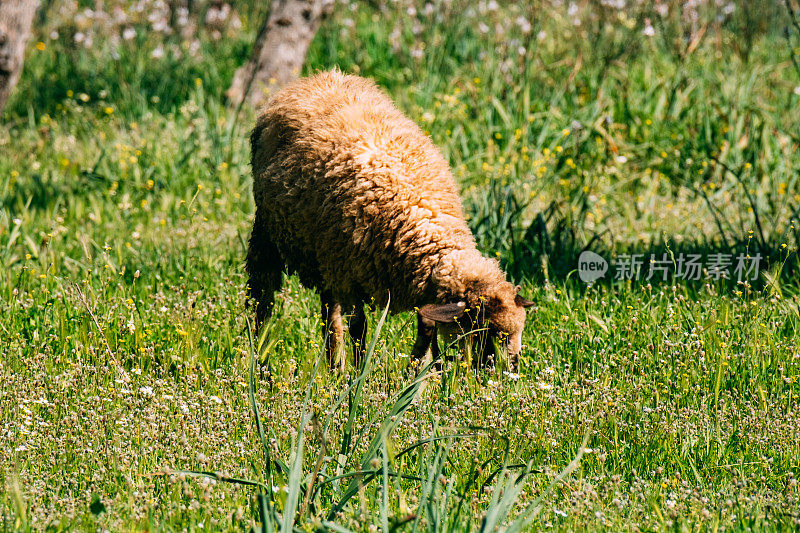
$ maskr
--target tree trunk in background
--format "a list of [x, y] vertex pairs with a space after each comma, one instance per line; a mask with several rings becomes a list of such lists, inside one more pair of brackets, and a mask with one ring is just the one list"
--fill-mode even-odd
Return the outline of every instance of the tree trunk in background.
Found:
[[2, 112], [9, 97], [19, 79], [24, 63], [24, 54], [26, 45], [31, 33], [32, 22], [39, 4], [39, 0], [0, 0], [0, 113]]
[[267, 20], [259, 32], [250, 61], [237, 70], [227, 94], [231, 103], [238, 105], [244, 101], [256, 107], [263, 103], [278, 88], [299, 76], [306, 57], [307, 51], [324, 17], [331, 10], [333, 2], [329, 0], [274, 0]]

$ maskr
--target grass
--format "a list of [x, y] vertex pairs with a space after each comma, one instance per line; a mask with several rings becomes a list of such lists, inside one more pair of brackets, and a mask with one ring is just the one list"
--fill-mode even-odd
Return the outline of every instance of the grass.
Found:
[[[472, 368], [458, 359], [437, 372], [410, 364], [414, 317], [370, 312], [370, 362], [363, 373], [331, 374], [322, 362], [318, 297], [291, 277], [280, 294], [263, 345], [250, 341], [243, 260], [252, 217], [247, 136], [253, 113], [226, 108], [223, 93], [254, 37], [257, 5], [240, 7], [245, 32], [224, 32], [220, 41], [200, 25], [197, 54], [178, 37], [149, 32], [146, 13], [130, 20], [138, 37], [113, 45], [114, 28], [96, 26], [92, 47], [75, 44], [74, 31], [87, 31], [76, 13], [50, 8], [29, 53], [25, 72], [0, 128], [0, 518], [3, 529], [186, 529], [479, 530], [512, 529], [749, 530], [795, 529], [800, 523], [800, 408], [800, 287], [797, 282], [798, 150], [798, 74], [790, 65], [800, 35], [765, 32], [741, 40], [739, 21], [701, 12], [698, 27], [682, 26], [681, 17], [579, 4], [576, 14], [567, 6], [467, 6], [454, 1], [431, 12], [404, 4], [344, 6], [325, 23], [309, 53], [306, 71], [335, 66], [375, 78], [442, 148], [462, 188], [469, 220], [482, 250], [498, 258], [536, 304], [529, 314], [519, 375]], [[576, 256], [586, 246], [605, 255], [749, 250], [770, 260], [754, 282], [604, 281], [588, 287], [576, 279]], [[643, 35], [644, 19], [652, 20], [655, 36]], [[161, 59], [150, 55], [160, 44], [167, 50]]]

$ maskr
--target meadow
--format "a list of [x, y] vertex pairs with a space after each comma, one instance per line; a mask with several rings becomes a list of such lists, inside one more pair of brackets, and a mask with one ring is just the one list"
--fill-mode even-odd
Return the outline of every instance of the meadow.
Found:
[[[248, 136], [256, 111], [227, 105], [224, 95], [236, 68], [246, 60], [266, 6], [242, 0], [226, 11], [202, 1], [174, 14], [165, 2], [51, 0], [37, 22], [22, 78], [0, 121], [0, 525], [3, 530], [330, 530], [334, 531], [565, 530], [791, 530], [800, 528], [800, 290], [798, 257], [800, 205], [800, 28], [785, 2], [469, 2], [460, 0], [337, 2], [310, 49], [304, 72], [335, 67], [372, 78], [430, 135], [452, 165], [479, 248], [498, 259], [535, 305], [529, 312], [519, 375], [502, 368], [473, 370], [462, 353], [439, 369], [410, 362], [414, 315], [385, 316], [379, 307], [369, 312], [370, 350], [365, 368], [332, 374], [321, 356], [319, 298], [289, 277], [262, 339], [254, 339], [243, 264], [253, 216]], [[693, 281], [675, 271], [680, 254], [745, 254], [764, 258], [756, 279], [739, 279], [731, 266], [728, 280], [706, 269]], [[586, 248], [613, 262], [641, 253], [643, 270], [630, 278], [580, 282], [577, 257]], [[669, 275], [647, 277], [650, 256], [671, 258]]]

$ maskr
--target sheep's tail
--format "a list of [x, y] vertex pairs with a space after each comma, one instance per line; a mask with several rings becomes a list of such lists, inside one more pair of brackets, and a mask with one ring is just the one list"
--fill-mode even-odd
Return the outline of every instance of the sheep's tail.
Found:
[[260, 117], [250, 136], [251, 152], [251, 166], [254, 171], [258, 168], [264, 168], [269, 160], [271, 160], [282, 144], [286, 144], [286, 133], [285, 128], [275, 120], [275, 117], [267, 115]]
[[265, 125], [259, 122], [253, 129], [250, 135], [251, 159], [251, 166], [254, 171], [255, 169], [256, 157], [258, 152], [257, 150], [261, 136], [265, 127]]

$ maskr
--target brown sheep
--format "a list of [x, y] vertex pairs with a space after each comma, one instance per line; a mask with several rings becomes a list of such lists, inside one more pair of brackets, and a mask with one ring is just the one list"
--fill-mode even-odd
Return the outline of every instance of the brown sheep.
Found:
[[[518, 295], [518, 288], [507, 281], [497, 262], [482, 256], [466, 223], [458, 191], [446, 161], [428, 137], [393, 105], [390, 99], [370, 80], [333, 71], [301, 79], [278, 91], [261, 110], [251, 138], [256, 213], [247, 259], [250, 294], [255, 301], [258, 326], [269, 316], [284, 271], [297, 274], [302, 284], [320, 292], [327, 355], [332, 369], [345, 369], [343, 313], [352, 313], [348, 329], [354, 345], [354, 360], [359, 367], [366, 334], [365, 301], [389, 306], [392, 312], [418, 309], [418, 335], [411, 354], [418, 359], [432, 349], [437, 357], [436, 326], [449, 323], [449, 330], [479, 327], [508, 344], [512, 368], [516, 368], [528, 301]], [[492, 342], [485, 342], [483, 360], [492, 355]]]

